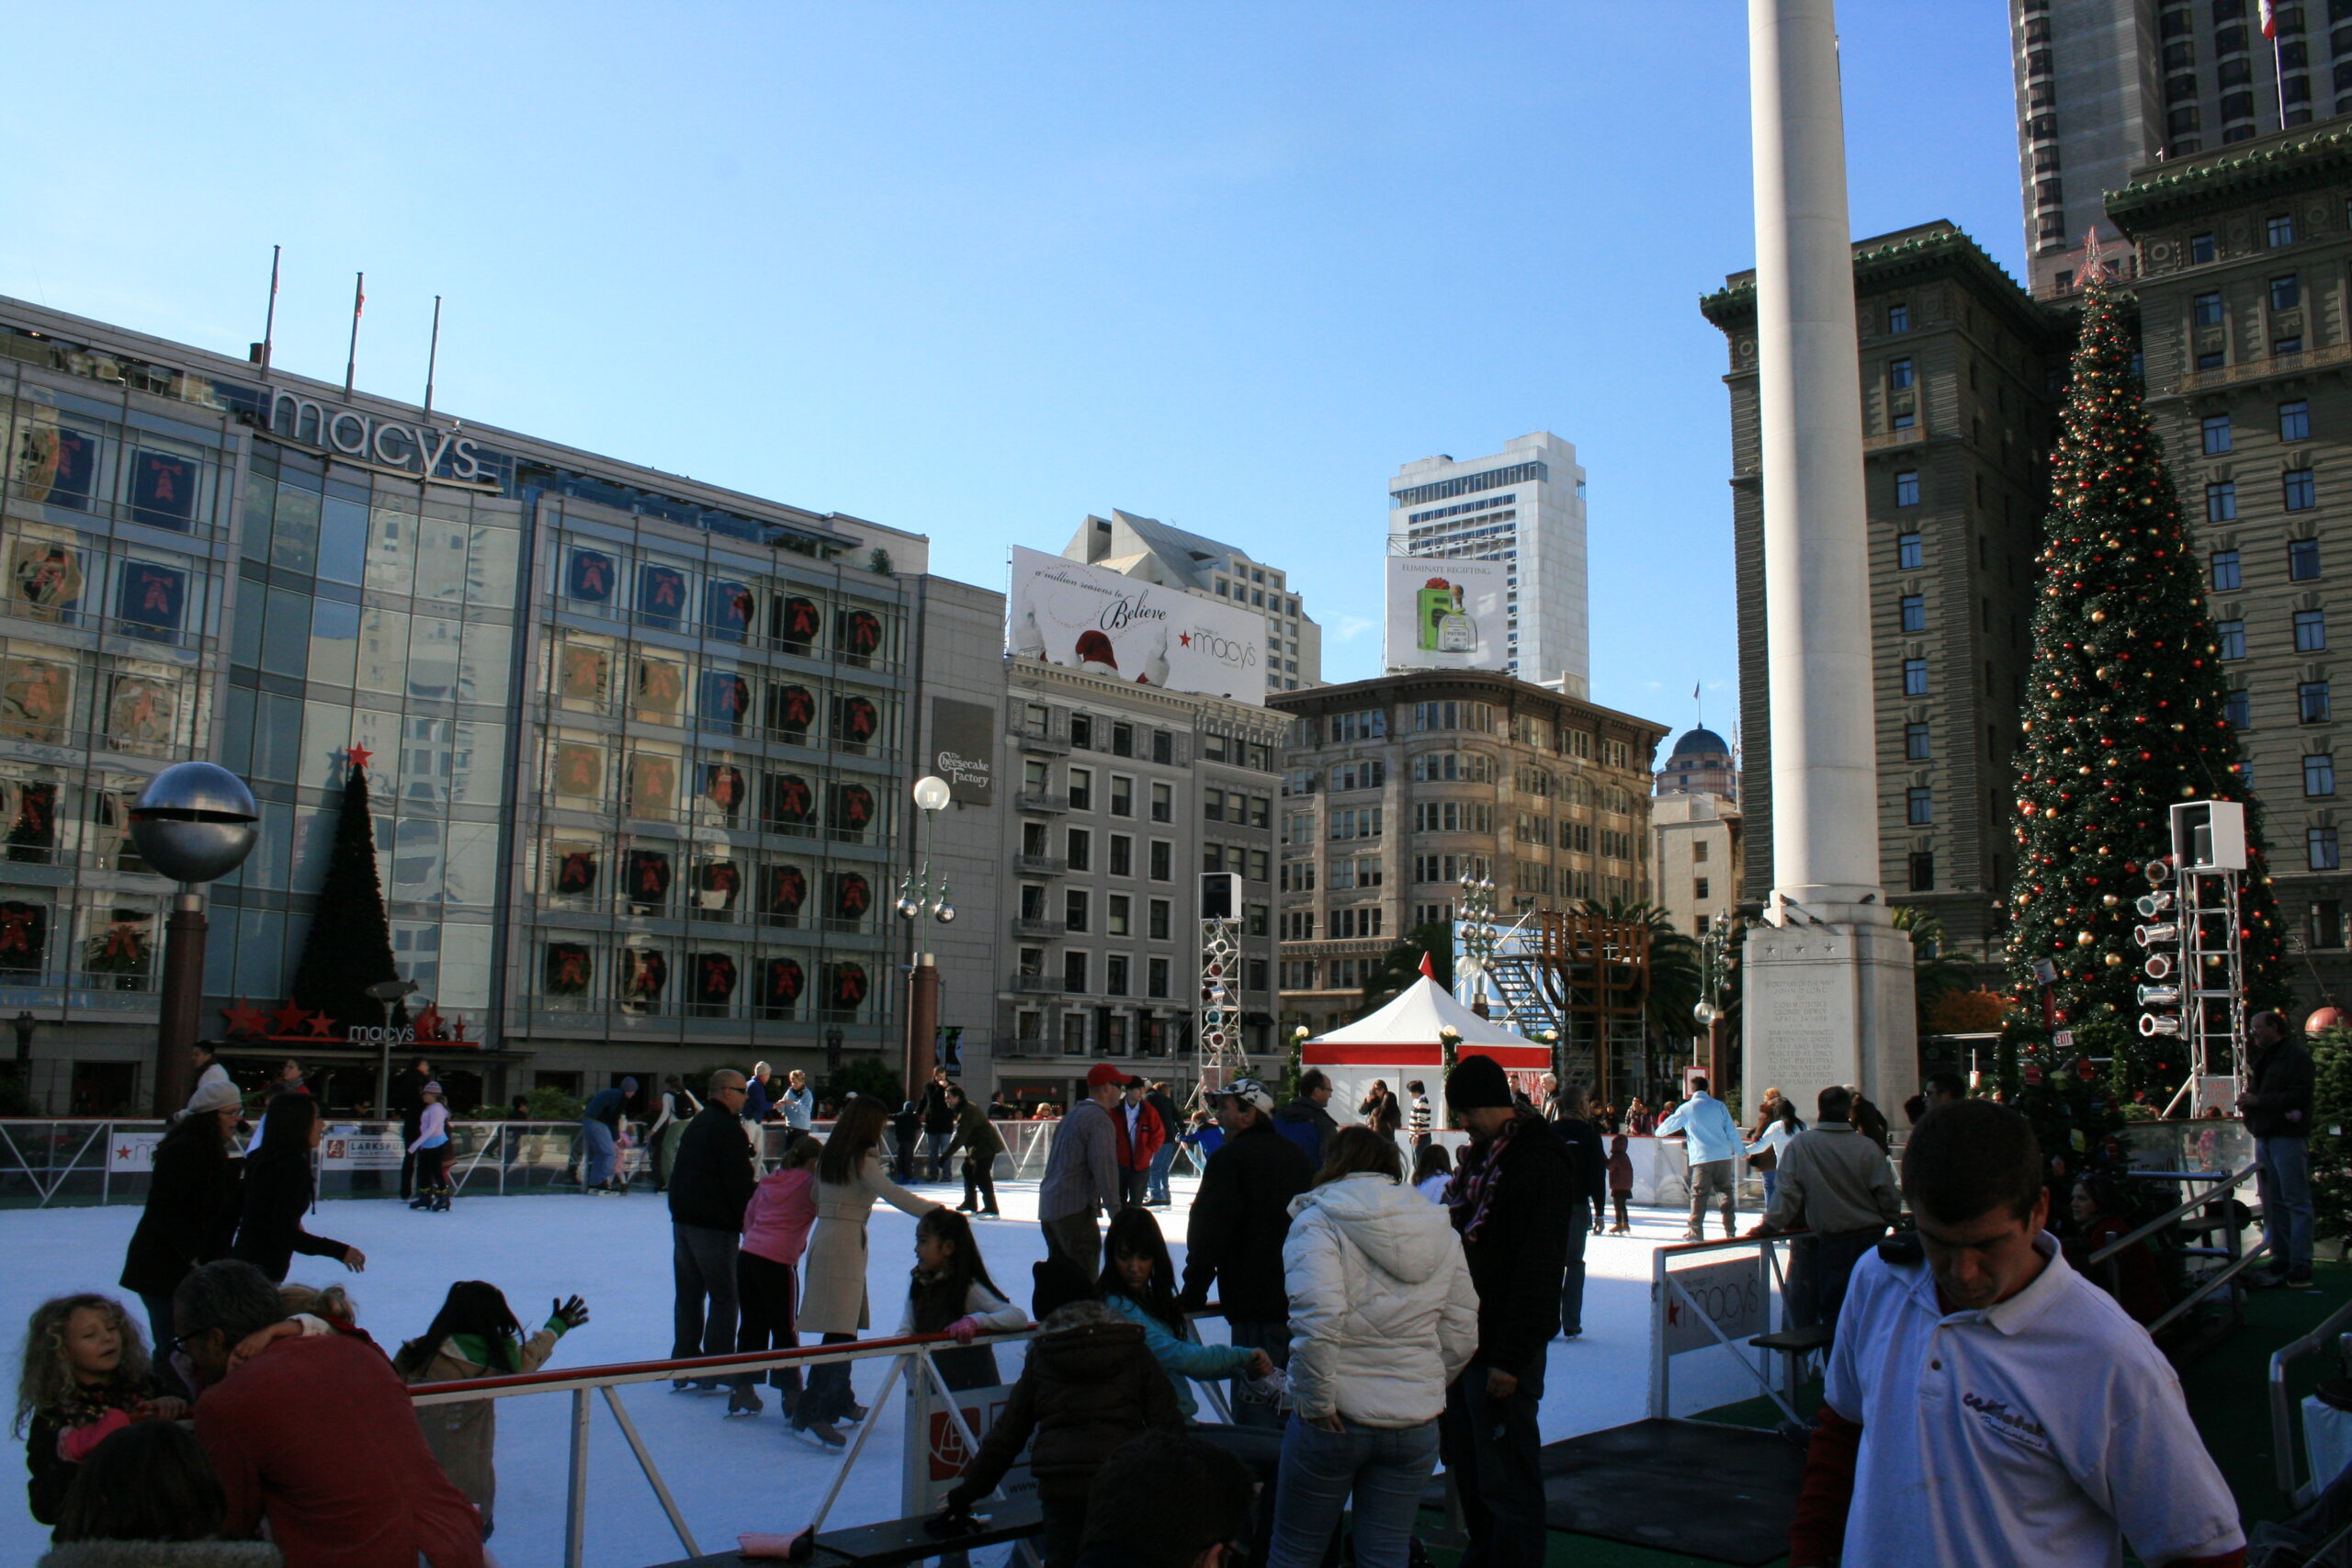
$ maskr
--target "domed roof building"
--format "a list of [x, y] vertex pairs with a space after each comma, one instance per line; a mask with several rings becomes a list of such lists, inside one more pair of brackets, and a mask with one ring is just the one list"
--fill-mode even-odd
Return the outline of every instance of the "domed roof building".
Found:
[[1718, 795], [1736, 803], [1740, 799], [1739, 774], [1732, 746], [1714, 731], [1699, 726], [1685, 733], [1678, 741], [1656, 776], [1655, 793], [1660, 796], [1678, 794], [1705, 794]]

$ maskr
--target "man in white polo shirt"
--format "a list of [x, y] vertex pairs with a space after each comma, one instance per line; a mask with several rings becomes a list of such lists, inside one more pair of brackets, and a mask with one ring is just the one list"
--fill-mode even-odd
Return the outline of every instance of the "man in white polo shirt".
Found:
[[1972, 1100], [1930, 1111], [1910, 1136], [1902, 1178], [1925, 1257], [1917, 1263], [1891, 1263], [1876, 1250], [1857, 1265], [1846, 1299], [1791, 1537], [1790, 1568], [1910, 1568], [1917, 1564], [2034, 1563], [2037, 1568], [2119, 1568], [2123, 1539], [2150, 1568], [2240, 1564], [2245, 1553], [2236, 1505], [2189, 1419], [2177, 1378], [2143, 1328], [2068, 1265], [2044, 1227], [2049, 1207], [2039, 1147], [2024, 1117], [1987, 1100]]

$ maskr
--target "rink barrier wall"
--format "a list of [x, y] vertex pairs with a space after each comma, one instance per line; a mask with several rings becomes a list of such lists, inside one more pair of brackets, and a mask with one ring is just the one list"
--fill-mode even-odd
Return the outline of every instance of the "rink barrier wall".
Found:
[[[168, 1124], [156, 1119], [0, 1119], [0, 1210], [145, 1202], [153, 1151]], [[579, 1156], [580, 1122], [452, 1121], [448, 1130], [458, 1151], [450, 1173], [458, 1197], [581, 1191], [571, 1173]], [[403, 1138], [399, 1121], [330, 1121], [315, 1161], [318, 1200], [398, 1198]], [[1057, 1122], [992, 1122], [1007, 1145], [994, 1165], [997, 1180], [1018, 1180], [1042, 1177]], [[620, 1152], [617, 1171], [650, 1191], [650, 1175], [641, 1123], [629, 1123], [635, 1143]], [[759, 1127], [763, 1168], [770, 1167], [785, 1149], [789, 1129], [778, 1122]], [[811, 1130], [823, 1136], [832, 1123], [820, 1122]], [[1179, 1157], [1178, 1171], [1193, 1155], [1188, 1148]]]

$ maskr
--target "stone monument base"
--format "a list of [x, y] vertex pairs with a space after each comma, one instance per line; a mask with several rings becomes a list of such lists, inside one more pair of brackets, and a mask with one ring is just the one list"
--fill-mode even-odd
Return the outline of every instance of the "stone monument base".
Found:
[[1908, 934], [1886, 923], [1803, 925], [1792, 913], [1787, 926], [1751, 925], [1746, 936], [1742, 975], [1743, 1109], [1750, 1122], [1767, 1088], [1779, 1088], [1808, 1124], [1815, 1120], [1818, 1091], [1831, 1084], [1856, 1085], [1899, 1128], [1901, 1104], [1919, 1089], [1913, 951]]

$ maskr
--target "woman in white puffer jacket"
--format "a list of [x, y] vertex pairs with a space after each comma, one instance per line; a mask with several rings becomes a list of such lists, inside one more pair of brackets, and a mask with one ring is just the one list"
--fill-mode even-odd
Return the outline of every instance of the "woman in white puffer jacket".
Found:
[[1340, 1131], [1314, 1188], [1293, 1201], [1283, 1255], [1292, 1337], [1287, 1371], [1294, 1409], [1283, 1443], [1270, 1562], [1272, 1568], [1317, 1568], [1351, 1493], [1358, 1568], [1405, 1568], [1419, 1503], [1438, 1459], [1438, 1422], [1450, 1383], [1473, 1357], [1477, 1340], [1478, 1303], [1449, 1213], [1403, 1183], [1400, 1154], [1394, 1139], [1360, 1125]]

